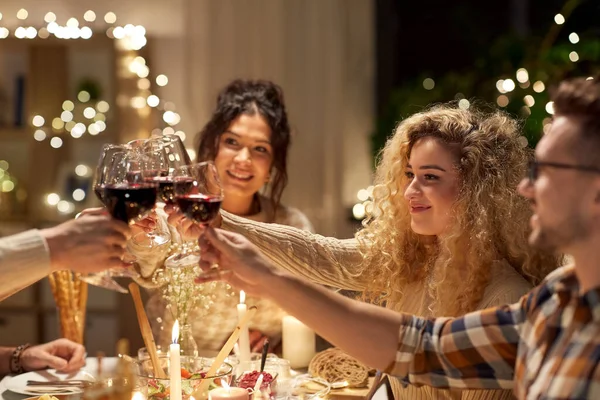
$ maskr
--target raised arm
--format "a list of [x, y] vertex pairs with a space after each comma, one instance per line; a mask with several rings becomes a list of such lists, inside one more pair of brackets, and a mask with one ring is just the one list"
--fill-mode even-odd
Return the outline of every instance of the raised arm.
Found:
[[256, 222], [222, 211], [223, 220], [222, 225], [224, 229], [244, 235], [254, 244], [277, 266], [287, 271], [310, 280], [316, 283], [331, 286], [336, 288], [361, 291], [367, 287], [365, 280], [359, 272], [362, 260], [357, 239], [338, 239], [314, 234], [308, 231], [277, 224]]
[[222, 269], [232, 271], [224, 277], [233, 285], [252, 293], [259, 293], [277, 303], [284, 309], [317, 331], [327, 340], [368, 365], [388, 372], [402, 379], [407, 383], [445, 388], [470, 389], [507, 389], [512, 387], [513, 376], [521, 326], [525, 320], [525, 307], [527, 295], [514, 305], [489, 309], [453, 319], [448, 318], [424, 319], [345, 298], [324, 288], [275, 268], [244, 237], [227, 232], [208, 229], [200, 242], [203, 255], [202, 268], [208, 268], [217, 261]]

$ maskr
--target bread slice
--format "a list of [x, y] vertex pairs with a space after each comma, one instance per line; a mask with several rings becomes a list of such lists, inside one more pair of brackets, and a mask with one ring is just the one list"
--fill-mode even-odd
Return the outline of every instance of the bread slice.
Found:
[[338, 348], [331, 348], [318, 353], [314, 356], [309, 365], [309, 372], [312, 376], [316, 376], [324, 379], [330, 383], [341, 382], [347, 381], [350, 387], [364, 387], [368, 386], [369, 369], [364, 365], [354, 358], [348, 355]]

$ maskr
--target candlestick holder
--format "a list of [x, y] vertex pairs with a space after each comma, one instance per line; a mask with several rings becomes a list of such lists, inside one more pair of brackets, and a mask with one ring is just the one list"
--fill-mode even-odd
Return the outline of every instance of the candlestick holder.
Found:
[[[193, 392], [200, 387], [203, 381], [209, 380], [209, 390], [218, 387], [223, 386], [223, 381], [227, 384], [231, 384], [233, 377], [233, 368], [231, 364], [225, 362], [221, 364], [213, 376], [206, 375], [213, 363], [212, 359], [201, 357], [185, 356], [181, 356], [181, 381], [182, 399], [185, 400], [189, 399]], [[149, 400], [163, 400], [170, 397], [170, 378], [161, 379], [156, 377], [153, 372], [152, 364], [150, 360], [139, 360], [136, 364], [138, 384], [137, 389]], [[168, 354], [159, 355], [159, 363], [166, 375], [170, 377], [169, 360]]]

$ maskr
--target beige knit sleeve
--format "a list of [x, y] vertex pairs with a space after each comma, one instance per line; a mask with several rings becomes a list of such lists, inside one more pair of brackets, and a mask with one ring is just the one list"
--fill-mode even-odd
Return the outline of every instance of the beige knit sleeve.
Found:
[[360, 268], [362, 257], [359, 251], [357, 239], [339, 239], [318, 235], [296, 228], [277, 224], [256, 222], [222, 211], [223, 220], [222, 227], [227, 230], [243, 234], [253, 243], [272, 261], [281, 268], [317, 283], [341, 289], [363, 291], [366, 287], [366, 283], [360, 273]]
[[30, 230], [25, 232], [0, 239], [0, 287], [0, 300], [1, 300], [34, 283], [48, 275], [51, 271], [50, 264], [50, 254], [45, 240], [38, 230]]

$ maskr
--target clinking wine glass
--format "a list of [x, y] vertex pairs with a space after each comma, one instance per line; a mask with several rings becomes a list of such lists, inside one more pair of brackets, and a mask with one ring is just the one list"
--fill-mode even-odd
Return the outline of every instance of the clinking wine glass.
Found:
[[[104, 196], [104, 188], [110, 172], [114, 164], [123, 158], [129, 150], [129, 147], [125, 145], [105, 144], [102, 148], [93, 181], [93, 188], [96, 195], [101, 202], [105, 205]], [[111, 290], [127, 294], [127, 290], [115, 281], [111, 276], [116, 275], [128, 276], [124, 271], [107, 270], [103, 272], [79, 277], [81, 280], [89, 284]]]
[[[115, 154], [115, 160], [108, 173], [104, 184], [102, 196], [104, 204], [112, 217], [129, 224], [146, 217], [155, 206], [157, 194], [157, 183], [148, 182], [149, 173], [146, 169], [145, 157], [139, 153], [131, 152]], [[112, 279], [108, 271], [102, 275], [94, 275], [86, 277], [91, 280], [93, 276], [98, 276], [101, 281], [97, 285], [126, 294], [128, 291]], [[128, 253], [128, 261], [134, 261], [135, 257]]]
[[[175, 203], [183, 214], [191, 221], [196, 224], [208, 226], [213, 220], [218, 215], [223, 197], [223, 191], [216, 167], [213, 162], [207, 161], [205, 162], [183, 166], [176, 169], [174, 180], [175, 196]], [[180, 253], [173, 256], [169, 259], [169, 263], [179, 263], [188, 265], [192, 262], [197, 264], [200, 260], [200, 253], [195, 249], [196, 245], [195, 241], [187, 242], [187, 246]], [[216, 266], [214, 271], [208, 272], [212, 274], [219, 273]]]
[[[162, 143], [153, 139], [139, 139], [128, 142], [132, 152], [143, 156], [143, 167], [145, 171], [144, 178], [146, 182], [157, 184], [157, 209], [160, 205], [164, 205], [168, 200], [173, 198], [173, 181], [172, 172], [170, 172], [169, 163]], [[171, 241], [170, 234], [167, 229], [154, 229], [146, 234], [148, 239], [138, 240], [138, 243], [144, 243], [146, 247], [150, 247], [161, 246]]]

